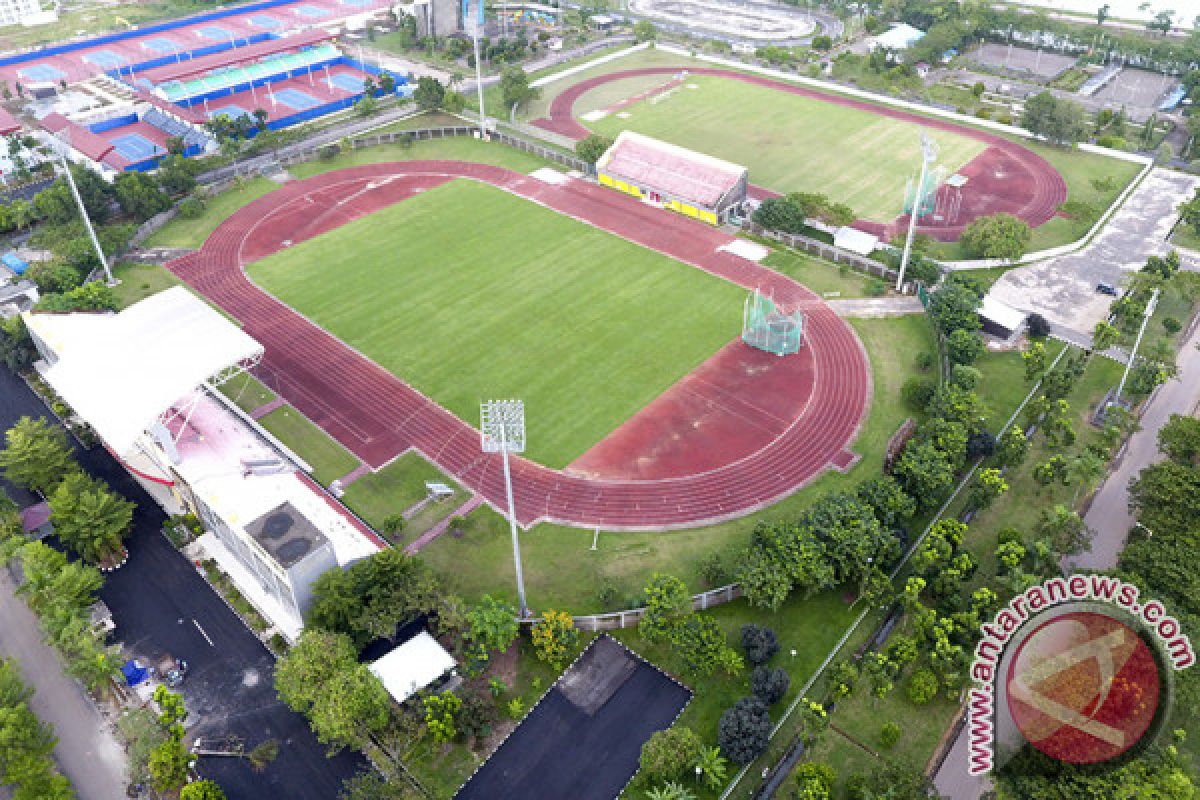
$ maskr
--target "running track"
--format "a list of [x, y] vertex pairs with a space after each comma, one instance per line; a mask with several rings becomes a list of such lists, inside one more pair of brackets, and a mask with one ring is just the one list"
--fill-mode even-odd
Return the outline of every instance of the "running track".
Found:
[[852, 459], [846, 449], [865, 418], [872, 390], [866, 354], [853, 330], [812, 292], [774, 271], [716, 249], [732, 239], [706, 225], [644, 205], [623, 195], [577, 179], [557, 186], [498, 167], [451, 161], [418, 161], [354, 167], [287, 184], [229, 216], [198, 251], [167, 264], [170, 270], [244, 324], [246, 331], [266, 347], [262, 375], [276, 390], [359, 457], [376, 468], [413, 447], [497, 508], [506, 507], [499, 456], [482, 456], [476, 430], [257, 287], [246, 277], [244, 266], [270, 253], [459, 176], [486, 182], [619, 235], [743, 286], [771, 289], [778, 301], [805, 309], [807, 340], [815, 361], [815, 383], [810, 400], [789, 428], [768, 445], [735, 463], [699, 474], [658, 480], [608, 480], [564, 473], [518, 458], [512, 464], [518, 521], [525, 527], [541, 520], [622, 530], [653, 530], [694, 526], [748, 514], [792, 492], [832, 465], [844, 466]]
[[[959, 171], [969, 179], [962, 193], [962, 210], [954, 224], [918, 225], [918, 231], [946, 241], [955, 241], [973, 218], [1000, 212], [1011, 213], [1035, 227], [1050, 220], [1067, 197], [1067, 187], [1061, 175], [1042, 157], [1004, 137], [952, 122], [807, 88], [778, 80], [717, 68], [687, 67], [688, 74], [723, 77], [852, 108], [975, 139], [989, 146]], [[591, 132], [576, 119], [573, 107], [583, 94], [605, 83], [631, 77], [659, 74], [677, 74], [681, 67], [648, 67], [610, 73], [582, 81], [567, 88], [552, 101], [548, 118], [534, 121], [539, 127], [576, 139], [584, 138]], [[856, 226], [885, 237], [907, 226], [908, 218], [906, 214], [889, 223], [859, 219]], [[751, 196], [758, 198], [773, 196], [777, 193], [761, 186], [751, 186]]]

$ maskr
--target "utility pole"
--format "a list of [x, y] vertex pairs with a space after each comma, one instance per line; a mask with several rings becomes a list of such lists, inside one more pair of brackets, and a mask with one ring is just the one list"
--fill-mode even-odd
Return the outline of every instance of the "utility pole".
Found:
[[914, 193], [907, 234], [897, 278], [896, 289], [897, 293], [902, 290], [905, 273], [909, 262], [916, 224], [920, 211], [923, 189], [930, 165], [936, 160], [937, 154], [936, 144], [926, 133], [922, 131], [921, 140], [922, 158], [918, 181]]
[[487, 401], [481, 404], [481, 448], [486, 453], [501, 453], [502, 459], [518, 596], [521, 618], [529, 616], [523, 579], [523, 573], [509, 460], [509, 452], [522, 453], [525, 446], [525, 422], [523, 400], [510, 399]]

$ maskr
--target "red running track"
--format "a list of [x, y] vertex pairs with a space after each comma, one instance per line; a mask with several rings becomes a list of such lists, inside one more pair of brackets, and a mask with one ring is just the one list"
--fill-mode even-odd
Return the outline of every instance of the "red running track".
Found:
[[[1067, 197], [1067, 187], [1061, 175], [1044, 159], [1026, 148], [1001, 136], [952, 122], [803, 87], [773, 79], [716, 68], [688, 68], [689, 74], [724, 77], [905, 121], [928, 128], [950, 132], [987, 143], [988, 147], [958, 172], [970, 178], [963, 192], [960, 214], [953, 224], [918, 224], [918, 231], [944, 241], [956, 241], [969, 222], [978, 217], [1001, 212], [1013, 214], [1035, 227], [1051, 220]], [[601, 75], [570, 86], [552, 101], [548, 118], [534, 121], [540, 127], [578, 140], [591, 132], [576, 119], [573, 107], [582, 95], [596, 87], [615, 80], [646, 75], [679, 73], [680, 67], [647, 67]], [[889, 223], [861, 220], [854, 223], [860, 228], [885, 236], [907, 228], [908, 216], [904, 215]], [[763, 187], [751, 186], [751, 196], [759, 198], [777, 194]]]
[[716, 249], [732, 239], [706, 225], [644, 205], [634, 199], [580, 180], [555, 186], [499, 167], [451, 161], [419, 161], [355, 167], [290, 183], [242, 208], [222, 223], [200, 250], [167, 264], [170, 270], [244, 324], [245, 330], [265, 346], [263, 377], [295, 406], [374, 468], [414, 447], [496, 508], [504, 508], [503, 477], [498, 455], [481, 455], [477, 430], [251, 283], [243, 267], [265, 255], [456, 177], [485, 182], [639, 243], [745, 287], [761, 286], [782, 303], [805, 310], [807, 343], [814, 359], [812, 396], [791, 425], [765, 447], [735, 463], [691, 475], [659, 480], [605, 480], [553, 470], [518, 457], [512, 465], [518, 521], [527, 526], [542, 520], [620, 530], [652, 530], [697, 526], [750, 513], [791, 493], [829, 467], [848, 464], [847, 448], [865, 418], [872, 390], [866, 354], [853, 330], [811, 291], [772, 270]]

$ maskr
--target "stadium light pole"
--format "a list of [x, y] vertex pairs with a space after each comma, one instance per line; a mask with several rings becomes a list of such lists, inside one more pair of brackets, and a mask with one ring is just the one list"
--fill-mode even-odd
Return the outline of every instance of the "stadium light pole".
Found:
[[[484, 90], [482, 82], [482, 73], [480, 43], [480, 36], [483, 31], [485, 23], [485, 17], [484, 0], [476, 0], [478, 4], [478, 13], [472, 28], [473, 48], [475, 64], [477, 92], [479, 106], [480, 126], [480, 134], [483, 139], [487, 138], [485, 105], [484, 104]], [[470, 15], [470, 0], [463, 0], [462, 11], [465, 25]]]
[[[109, 264], [98, 239], [73, 177], [63, 149], [59, 149], [58, 153], [60, 164], [72, 195], [78, 208], [88, 234], [106, 277], [106, 281], [109, 286], [115, 286], [117, 283], [112, 274]], [[64, 129], [67, 145], [70, 146], [69, 133]]]
[[937, 156], [936, 143], [923, 131], [921, 137], [922, 159], [919, 177], [914, 193], [906, 239], [898, 274], [896, 286], [896, 291], [901, 292], [905, 274], [909, 260], [922, 198], [922, 192], [929, 168]]
[[1160, 290], [1155, 289], [1144, 311], [1143, 319], [1131, 353], [1128, 358], [1114, 400], [1119, 404], [1127, 379], [1137, 355], [1146, 327], [1156, 308]]
[[515, 513], [509, 457], [509, 452], [522, 453], [525, 446], [525, 421], [523, 400], [487, 400], [481, 404], [481, 448], [486, 453], [501, 452], [505, 485], [520, 613], [522, 619], [528, 616], [518, 532]]

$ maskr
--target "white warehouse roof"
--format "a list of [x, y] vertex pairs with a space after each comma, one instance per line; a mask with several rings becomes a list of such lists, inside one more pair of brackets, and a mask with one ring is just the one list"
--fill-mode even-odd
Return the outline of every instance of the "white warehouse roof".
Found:
[[904, 23], [900, 23], [894, 26], [889, 30], [875, 37], [874, 41], [877, 46], [887, 49], [896, 51], [905, 50], [918, 42], [925, 35], [924, 31]]
[[372, 664], [368, 667], [382, 682], [396, 702], [400, 703], [427, 686], [455, 667], [456, 661], [428, 632], [423, 631]]
[[[138, 437], [175, 403], [222, 370], [259, 359], [264, 347], [186, 289], [173, 287], [143, 300], [114, 315], [28, 314], [25, 319], [33, 332], [54, 348], [57, 361], [44, 372], [45, 379], [118, 455], [128, 453]], [[86, 333], [75, 323], [87, 317]]]

